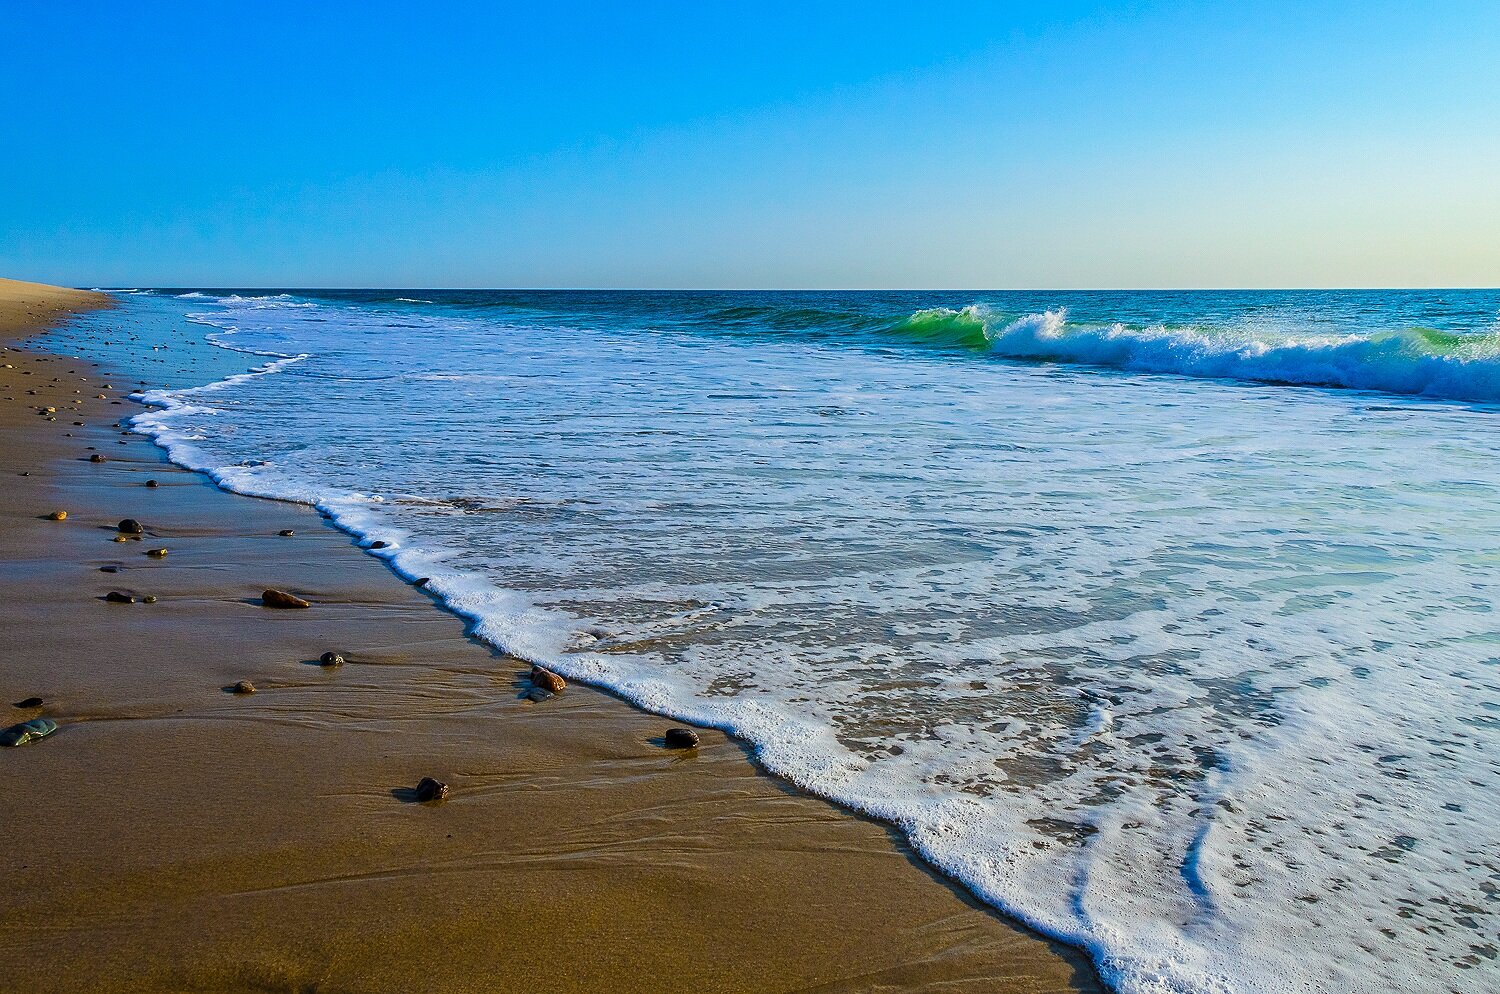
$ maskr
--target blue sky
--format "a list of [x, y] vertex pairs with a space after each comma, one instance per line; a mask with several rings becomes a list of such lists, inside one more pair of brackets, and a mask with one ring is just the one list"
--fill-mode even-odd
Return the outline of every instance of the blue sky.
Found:
[[889, 3], [599, 4], [53, 4], [0, 0], [0, 95], [4, 95], [0, 274], [79, 285], [845, 287], [1495, 286], [1500, 276], [1500, 4]]

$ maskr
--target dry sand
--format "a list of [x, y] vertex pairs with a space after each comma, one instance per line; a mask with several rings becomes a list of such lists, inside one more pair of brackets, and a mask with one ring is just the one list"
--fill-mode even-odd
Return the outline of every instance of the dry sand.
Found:
[[[0, 752], [0, 812], [8, 837], [0, 859], [0, 975], [6, 988], [31, 992], [121, 991], [482, 992], [531, 991], [860, 991], [1031, 992], [1099, 989], [1084, 957], [999, 917], [923, 866], [892, 830], [797, 792], [756, 771], [742, 746], [711, 730], [696, 751], [666, 751], [659, 738], [670, 723], [582, 685], [537, 704], [524, 698], [526, 667], [467, 639], [462, 625], [305, 507], [237, 497], [167, 463], [151, 443], [112, 426], [136, 409], [90, 364], [11, 346], [0, 357], [0, 503], [0, 726], [44, 714], [61, 726], [48, 740]], [[0, 319], [12, 337], [54, 317], [59, 308], [97, 306], [97, 296], [0, 282]], [[315, 603], [306, 611], [270, 611], [256, 600], [265, 586], [288, 588]], [[452, 785], [446, 803], [414, 804], [407, 789], [429, 774]], [[128, 515], [146, 523], [143, 541], [114, 542], [114, 523]], [[155, 604], [106, 604], [109, 590], [156, 595]], [[349, 657], [337, 670], [314, 664], [327, 648]], [[242, 678], [259, 688], [251, 697], [226, 692]], [[35, 694], [47, 702], [39, 711], [9, 706]]]
[[114, 301], [107, 295], [93, 292], [0, 278], [0, 340], [8, 341], [18, 336], [44, 328], [53, 322], [75, 311], [112, 306]]

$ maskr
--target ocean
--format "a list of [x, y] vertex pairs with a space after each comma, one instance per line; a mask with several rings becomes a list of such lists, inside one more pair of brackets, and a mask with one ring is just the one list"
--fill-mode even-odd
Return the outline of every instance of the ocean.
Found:
[[898, 826], [921, 856], [995, 907], [1089, 952], [1109, 985], [1126, 994], [1237, 992], [1464, 992], [1500, 988], [1500, 575], [1500, 291], [914, 292], [230, 291], [177, 289], [121, 292], [122, 310], [85, 316], [50, 346], [152, 374], [131, 425], [233, 491], [313, 503], [406, 578], [431, 577], [429, 590], [493, 646], [679, 719], [722, 728], [744, 739], [770, 774]]

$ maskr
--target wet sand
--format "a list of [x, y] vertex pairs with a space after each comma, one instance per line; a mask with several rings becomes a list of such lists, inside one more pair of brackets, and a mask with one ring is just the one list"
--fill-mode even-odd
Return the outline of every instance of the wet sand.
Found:
[[[152, 443], [112, 426], [139, 410], [89, 364], [6, 343], [0, 370], [0, 559], [0, 725], [46, 714], [61, 726], [48, 740], [0, 752], [0, 811], [9, 837], [0, 858], [0, 978], [25, 991], [458, 991], [1034, 992], [1100, 989], [1084, 957], [999, 917], [920, 863], [892, 830], [795, 791], [756, 771], [742, 745], [709, 730], [696, 750], [665, 750], [659, 737], [673, 724], [579, 684], [539, 703], [526, 699], [528, 667], [467, 639], [463, 626], [306, 507], [237, 497], [168, 464]], [[93, 298], [39, 293], [0, 284], [4, 334], [13, 337]], [[271, 585], [312, 600], [308, 611], [271, 611], [257, 599]], [[427, 775], [452, 786], [445, 803], [416, 804], [409, 789]], [[145, 523], [143, 539], [115, 543], [115, 522], [130, 516]], [[106, 604], [110, 590], [157, 597], [156, 603]], [[331, 648], [348, 658], [334, 670], [315, 664]], [[38, 710], [9, 706], [35, 694], [47, 702]], [[240, 679], [257, 686], [249, 697], [227, 692]]]

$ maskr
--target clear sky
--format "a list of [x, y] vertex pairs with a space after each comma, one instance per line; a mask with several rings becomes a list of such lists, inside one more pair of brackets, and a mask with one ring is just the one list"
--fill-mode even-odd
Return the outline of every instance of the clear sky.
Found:
[[657, 3], [85, 3], [0, 0], [0, 275], [81, 285], [401, 286], [907, 287], [1494, 286], [1500, 283], [1500, 1], [1405, 3]]

